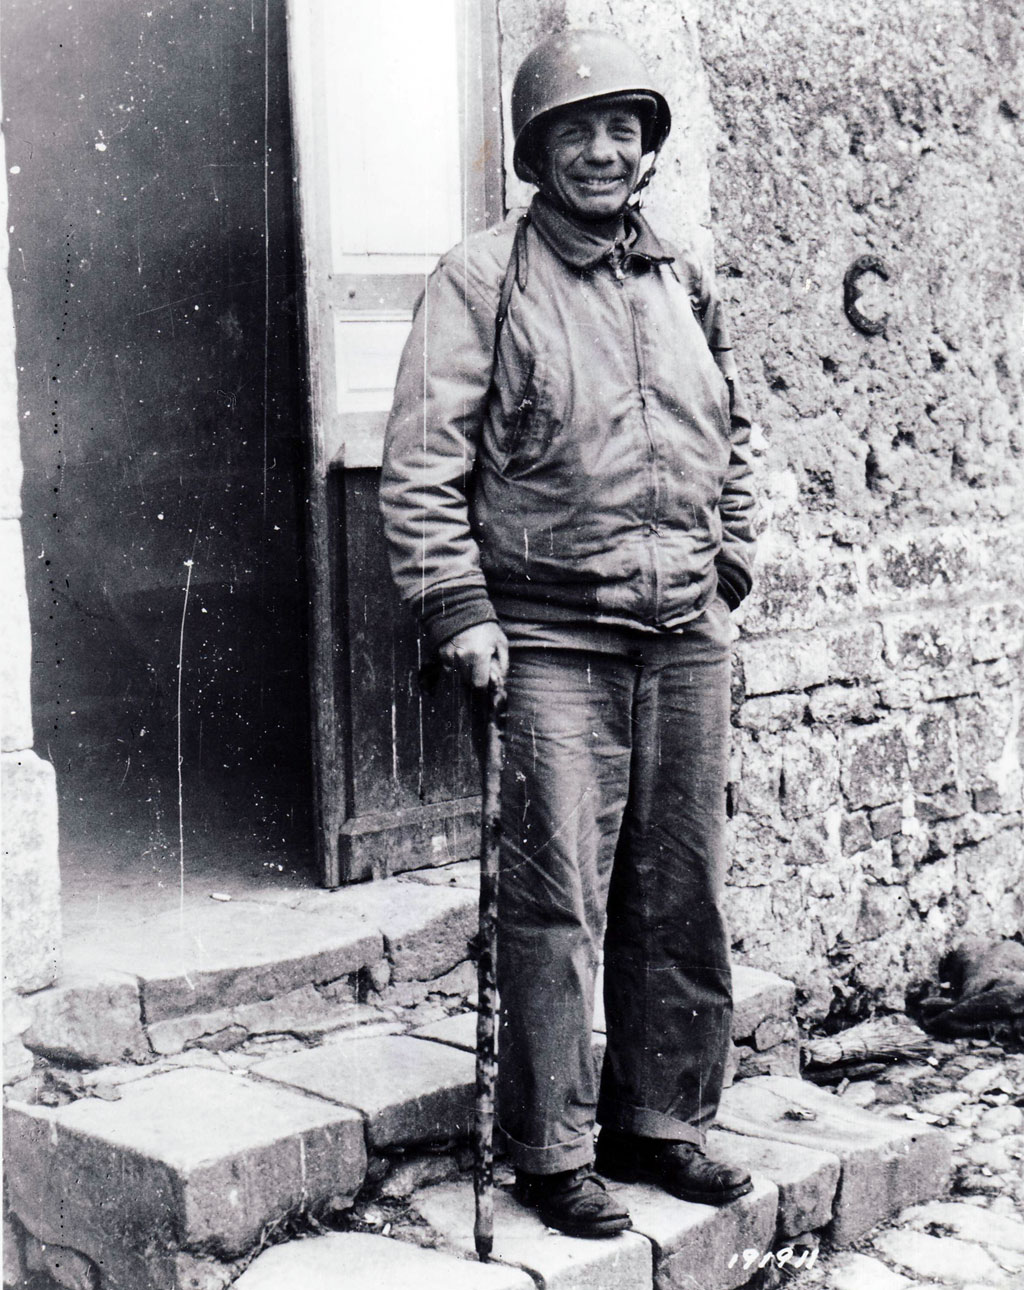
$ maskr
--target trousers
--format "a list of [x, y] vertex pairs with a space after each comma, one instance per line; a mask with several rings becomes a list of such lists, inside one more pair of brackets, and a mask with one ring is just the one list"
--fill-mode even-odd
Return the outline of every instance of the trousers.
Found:
[[[729, 609], [716, 597], [702, 618], [673, 636], [632, 636], [615, 650], [524, 648], [511, 650], [502, 797], [498, 971], [500, 1009], [497, 1117], [515, 1168], [547, 1175], [591, 1163], [595, 1121], [627, 1133], [702, 1144], [721, 1094], [732, 1012], [728, 939], [721, 908], [729, 714]], [[607, 1045], [599, 1082], [592, 1053], [595, 977], [603, 945]]]

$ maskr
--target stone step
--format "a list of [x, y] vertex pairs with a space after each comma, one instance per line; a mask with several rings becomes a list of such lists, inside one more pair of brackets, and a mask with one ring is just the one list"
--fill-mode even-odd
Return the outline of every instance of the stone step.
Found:
[[[432, 985], [464, 1002], [472, 998], [474, 983], [467, 945], [476, 928], [478, 879], [474, 866], [462, 863], [425, 876], [416, 873], [332, 892], [301, 888], [245, 892], [238, 896], [189, 890], [182, 906], [126, 918], [114, 939], [103, 925], [70, 925], [64, 940], [65, 973], [58, 985], [31, 997], [26, 1046], [45, 1057], [85, 1065], [151, 1060], [153, 1055], [172, 1055], [194, 1046], [232, 1047], [256, 1035], [285, 1033], [309, 1037], [350, 1026], [358, 994], [369, 995], [379, 1011], [412, 1009], [426, 998]], [[445, 979], [461, 967], [454, 982]]]
[[[162, 1290], [227, 1283], [231, 1263], [256, 1245], [265, 1229], [317, 1198], [354, 1196], [364, 1180], [367, 1162], [362, 1119], [356, 1112], [279, 1086], [205, 1070], [180, 1070], [126, 1085], [117, 1101], [86, 1098], [57, 1108], [11, 1103], [5, 1108], [5, 1155], [9, 1201], [16, 1218], [37, 1241], [74, 1250], [99, 1268], [104, 1290]], [[204, 1280], [189, 1280], [205, 1264]]]
[[[650, 1290], [652, 1284], [660, 1290], [699, 1286], [704, 1290], [733, 1290], [749, 1279], [749, 1272], [733, 1254], [749, 1248], [766, 1251], [772, 1247], [778, 1191], [770, 1181], [759, 1177], [751, 1194], [723, 1208], [684, 1203], [651, 1186], [608, 1184], [629, 1207], [634, 1229], [607, 1241], [573, 1239], [546, 1228], [533, 1212], [519, 1205], [506, 1188], [495, 1191], [495, 1260], [528, 1271], [547, 1290]], [[413, 1197], [412, 1205], [451, 1250], [469, 1255], [473, 1250], [473, 1188], [466, 1182], [429, 1188]]]
[[933, 1197], [945, 1189], [951, 1170], [951, 1145], [943, 1133], [922, 1124], [867, 1112], [814, 1085], [793, 1078], [766, 1076], [741, 1081], [724, 1093], [717, 1120], [720, 1128], [742, 1136], [735, 1149], [739, 1153], [748, 1137], [803, 1147], [837, 1157], [842, 1167], [829, 1232], [838, 1244], [852, 1241], [887, 1216], [921, 1200]]
[[380, 1236], [351, 1233], [336, 1233], [277, 1246], [261, 1253], [234, 1283], [236, 1290], [412, 1290], [522, 1290], [534, 1290], [535, 1283], [526, 1272], [496, 1263], [481, 1264]]
[[475, 1060], [470, 1054], [450, 1045], [404, 1036], [384, 1036], [330, 1044], [262, 1062], [252, 1069], [256, 1075], [358, 1110], [365, 1118], [369, 1145], [378, 1151], [428, 1142], [443, 1142], [467, 1135], [472, 1127]]

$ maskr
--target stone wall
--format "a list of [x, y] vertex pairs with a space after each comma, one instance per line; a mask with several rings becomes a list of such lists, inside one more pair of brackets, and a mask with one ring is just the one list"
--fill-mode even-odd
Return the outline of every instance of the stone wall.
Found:
[[[16, 1079], [32, 1067], [31, 1055], [20, 1042], [30, 1018], [14, 996], [47, 986], [57, 978], [59, 963], [60, 921], [57, 855], [57, 804], [52, 766], [32, 752], [33, 734], [30, 699], [30, 634], [21, 528], [21, 466], [13, 310], [8, 279], [8, 223], [6, 183], [0, 179], [0, 603], [4, 607], [0, 617], [0, 819], [2, 823], [3, 918], [4, 1080]], [[0, 137], [0, 173], [5, 173], [3, 141]]]
[[[646, 207], [656, 227], [710, 245], [731, 315], [746, 387], [754, 407], [763, 505], [758, 588], [736, 617], [738, 629], [729, 909], [738, 958], [797, 980], [808, 1016], [878, 1001], [895, 1006], [963, 933], [1008, 935], [1020, 930], [1024, 911], [1024, 842], [1021, 823], [1022, 671], [1024, 565], [1020, 211], [1024, 55], [1020, 0], [865, 3], [848, 12], [802, 0], [739, 0], [733, 5], [650, 3], [525, 5], [505, 0], [503, 72], [507, 91], [517, 62], [532, 41], [563, 25], [616, 29], [643, 53], [673, 100], [676, 123]], [[862, 335], [843, 314], [843, 278], [851, 262], [863, 255], [881, 256], [891, 276], [863, 278], [862, 313], [890, 318], [884, 335]]]

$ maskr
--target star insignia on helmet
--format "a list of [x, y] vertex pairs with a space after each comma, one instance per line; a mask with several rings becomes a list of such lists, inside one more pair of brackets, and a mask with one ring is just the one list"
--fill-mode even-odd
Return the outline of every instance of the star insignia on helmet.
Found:
[[579, 79], [588, 79], [592, 76], [591, 68], [585, 64], [581, 64], [577, 69], [576, 73]]

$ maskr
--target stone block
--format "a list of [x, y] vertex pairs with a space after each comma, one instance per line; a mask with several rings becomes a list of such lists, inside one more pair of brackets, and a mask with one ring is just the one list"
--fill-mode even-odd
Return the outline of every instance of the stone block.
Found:
[[885, 671], [884, 654], [884, 639], [881, 627], [876, 622], [846, 627], [829, 629], [825, 634], [825, 641], [827, 661], [827, 679], [832, 682], [862, 682], [880, 678]]
[[873, 1243], [889, 1260], [906, 1269], [915, 1278], [925, 1278], [962, 1286], [966, 1283], [1010, 1287], [1013, 1283], [997, 1261], [981, 1245], [945, 1235], [939, 1237], [915, 1231], [894, 1230], [884, 1232], [875, 1237]]
[[861, 901], [855, 929], [857, 940], [874, 940], [886, 933], [906, 926], [909, 904], [908, 893], [900, 886], [872, 883], [866, 883], [861, 894]]
[[950, 1169], [950, 1146], [943, 1134], [926, 1126], [877, 1117], [814, 1086], [795, 1079], [770, 1076], [739, 1082], [724, 1094], [718, 1117], [719, 1126], [730, 1131], [822, 1150], [838, 1156], [843, 1166], [830, 1233], [838, 1243], [853, 1240], [880, 1220], [910, 1204], [929, 1198], [944, 1188]]
[[[818, 579], [808, 562], [806, 553], [776, 529], [768, 529], [759, 544], [757, 574], [752, 592], [744, 610], [755, 630], [774, 630], [805, 626], [814, 619], [817, 609], [815, 592]], [[780, 485], [783, 491], [789, 491], [791, 480], [775, 477], [767, 482], [768, 491], [775, 491], [775, 485]]]
[[797, 1042], [798, 1036], [796, 1021], [792, 1016], [768, 1016], [756, 1026], [753, 1035], [754, 1047], [758, 1052], [763, 1052], [780, 1044]]
[[842, 1252], [830, 1267], [830, 1290], [911, 1290], [919, 1284], [892, 1270], [879, 1260], [856, 1252]]
[[[800, 1045], [796, 1039], [786, 1042], [780, 1043], [764, 1051], [741, 1048], [736, 1077], [738, 1079], [747, 1079], [765, 1075], [774, 1075], [797, 1076], [800, 1070]], [[794, 1034], [796, 1028], [793, 1022]]]
[[746, 693], [751, 696], [798, 691], [822, 684], [828, 679], [828, 661], [824, 643], [819, 635], [802, 633], [788, 636], [773, 636], [747, 640], [738, 647], [737, 652], [742, 662]]
[[438, 1183], [451, 1181], [459, 1176], [458, 1162], [451, 1154], [428, 1151], [405, 1156], [391, 1166], [379, 1186], [378, 1194], [385, 1199], [405, 1199], [418, 1190]]
[[25, 992], [45, 988], [57, 978], [60, 965], [60, 882], [57, 845], [57, 799], [53, 767], [30, 751], [0, 755], [0, 815], [2, 819], [3, 967], [5, 991]]
[[42, 1272], [66, 1290], [100, 1290], [100, 1271], [93, 1262], [74, 1250], [57, 1245], [35, 1243], [35, 1255], [29, 1263], [30, 1270]]
[[886, 593], [897, 592], [897, 598], [904, 598], [907, 593], [918, 594], [956, 584], [969, 566], [969, 557], [963, 534], [955, 529], [920, 531], [884, 543], [869, 565], [869, 583], [873, 589]]
[[792, 1144], [743, 1136], [714, 1129], [708, 1135], [708, 1154], [714, 1158], [767, 1178], [778, 1187], [776, 1238], [782, 1240], [821, 1228], [831, 1220], [841, 1169], [839, 1158], [830, 1153]]
[[960, 786], [975, 790], [999, 788], [1002, 780], [1015, 769], [1019, 771], [1020, 758], [1013, 746], [1011, 725], [1013, 721], [1013, 706], [1004, 695], [988, 695], [983, 697], [962, 699], [956, 703], [958, 752], [960, 769]]
[[945, 705], [929, 705], [926, 710], [912, 715], [906, 729], [911, 783], [917, 793], [937, 793], [954, 786], [956, 778], [955, 738], [952, 714]]
[[772, 694], [750, 699], [741, 705], [736, 723], [743, 728], [774, 733], [800, 725], [807, 707], [807, 698], [801, 694]]
[[353, 1196], [365, 1177], [366, 1160], [361, 1119], [351, 1111], [274, 1086], [211, 1071], [180, 1069], [122, 1086], [119, 1101], [86, 1098], [55, 1109], [14, 1103], [6, 1108], [5, 1133], [11, 1207], [21, 1223], [43, 1243], [69, 1245], [103, 1268], [104, 1290], [171, 1290], [175, 1258], [183, 1251], [230, 1258], [254, 1246], [265, 1225], [297, 1209], [337, 1194]]
[[654, 1290], [690, 1290], [697, 1285], [703, 1290], [732, 1290], [748, 1281], [749, 1274], [740, 1255], [749, 1248], [771, 1250], [776, 1228], [778, 1188], [765, 1177], [755, 1177], [753, 1192], [721, 1208], [684, 1202], [657, 1188], [643, 1184], [610, 1184], [610, 1188], [627, 1205], [633, 1221], [633, 1229], [654, 1243]]
[[107, 973], [97, 977], [64, 976], [59, 985], [33, 995], [26, 1000], [33, 1017], [24, 1039], [27, 1046], [42, 1055], [83, 1065], [92, 1065], [143, 1060], [153, 1055], [141, 1025], [139, 988], [136, 979], [119, 973]]
[[801, 819], [795, 823], [788, 848], [787, 862], [792, 865], [833, 867], [842, 865], [841, 825], [844, 811], [838, 803], [823, 812]]
[[725, 896], [725, 907], [733, 948], [741, 948], [749, 952], [753, 948], [765, 944], [775, 925], [772, 903], [772, 888], [764, 883], [753, 886], [739, 886], [727, 885]]
[[840, 834], [843, 855], [852, 855], [867, 849], [872, 845], [873, 837], [866, 814], [862, 812], [855, 812], [843, 816], [840, 826]]
[[733, 991], [734, 1003], [732, 1033], [735, 1041], [751, 1039], [760, 1025], [768, 1018], [783, 1022], [792, 1020], [795, 1007], [795, 985], [774, 973], [735, 964], [733, 970]]
[[809, 704], [810, 717], [818, 724], [833, 726], [852, 721], [867, 722], [874, 718], [877, 695], [873, 689], [857, 685], [828, 685], [815, 689], [811, 694]]
[[331, 993], [319, 991], [311, 984], [273, 998], [253, 1003], [240, 1003], [231, 1008], [195, 1013], [152, 1023], [147, 1028], [148, 1037], [154, 1051], [162, 1055], [175, 1054], [189, 1047], [208, 1044], [220, 1036], [236, 1035], [238, 1043], [253, 1035], [268, 1034], [294, 1034], [301, 1037], [315, 1037], [377, 1014], [343, 997], [332, 997]]
[[30, 748], [33, 741], [30, 687], [31, 661], [31, 643], [23, 548], [19, 521], [12, 519], [0, 519], [0, 602], [4, 607], [3, 643], [0, 652], [0, 752], [11, 752]]
[[[548, 1290], [649, 1290], [652, 1274], [652, 1251], [650, 1242], [632, 1231], [601, 1241], [575, 1239], [548, 1229], [532, 1211], [522, 1207], [505, 1188], [494, 1190], [494, 1260], [529, 1272]], [[452, 1251], [467, 1255], [473, 1253], [474, 1195], [470, 1183], [452, 1183], [426, 1189], [412, 1197], [412, 1206]]]
[[419, 1028], [411, 1033], [412, 1037], [433, 1040], [450, 1045], [464, 1051], [475, 1052], [477, 1023], [477, 1013], [473, 1011], [458, 1014]]
[[473, 1122], [474, 1061], [470, 1055], [448, 1045], [401, 1036], [385, 1036], [330, 1044], [262, 1063], [254, 1069], [261, 1076], [360, 1110], [366, 1118], [367, 1137], [376, 1149], [422, 1142], [446, 1140], [467, 1133]]
[[987, 662], [1006, 657], [1015, 657], [1024, 650], [1024, 608], [1017, 601], [995, 605], [973, 606], [968, 613], [967, 639], [973, 662]]
[[357, 1233], [335, 1233], [274, 1246], [260, 1254], [234, 1284], [235, 1290], [341, 1290], [401, 1290], [405, 1287], [415, 1287], [419, 1290], [534, 1290], [535, 1283], [525, 1272], [495, 1263], [483, 1264], [380, 1236]]
[[905, 1210], [900, 1217], [901, 1225], [924, 1231], [937, 1227], [944, 1229], [958, 1238], [1024, 1255], [1024, 1221], [971, 1205], [949, 1201], [934, 1201]]
[[302, 895], [295, 907], [309, 912], [324, 913], [341, 909], [349, 916], [358, 917], [383, 935], [385, 948], [392, 966], [391, 982], [432, 980], [448, 972], [468, 957], [468, 940], [475, 934], [478, 914], [478, 895], [473, 886], [429, 884], [400, 877], [364, 884], [338, 892], [309, 892]]
[[907, 752], [903, 732], [896, 726], [886, 723], [877, 723], [867, 726], [845, 728], [840, 741], [841, 783], [848, 808], [874, 807], [898, 801], [903, 797], [907, 763]]
[[833, 732], [821, 729], [802, 729], [781, 736], [782, 752], [782, 779], [778, 788], [783, 815], [788, 819], [801, 819], [811, 815], [821, 816], [840, 800], [837, 738]]
[[903, 818], [901, 805], [896, 802], [887, 806], [878, 808], [869, 812], [871, 835], [873, 839], [878, 840], [890, 837], [900, 832], [902, 828]]
[[947, 673], [968, 663], [968, 654], [962, 629], [955, 617], [948, 615], [939, 618], [922, 615], [901, 615], [888, 620], [884, 626], [887, 659], [892, 666], [901, 671], [922, 671], [940, 674]]
[[332, 917], [295, 910], [275, 901], [234, 900], [228, 903], [210, 901], [191, 903], [183, 920], [176, 909], [121, 928], [119, 936], [88, 956], [76, 957], [73, 964], [80, 970], [112, 969], [136, 976], [140, 982], [144, 1016], [149, 1024], [190, 1014], [220, 1011], [240, 1004], [272, 999], [314, 983], [335, 981], [381, 959], [383, 950], [380, 932], [359, 919], [337, 910]]

